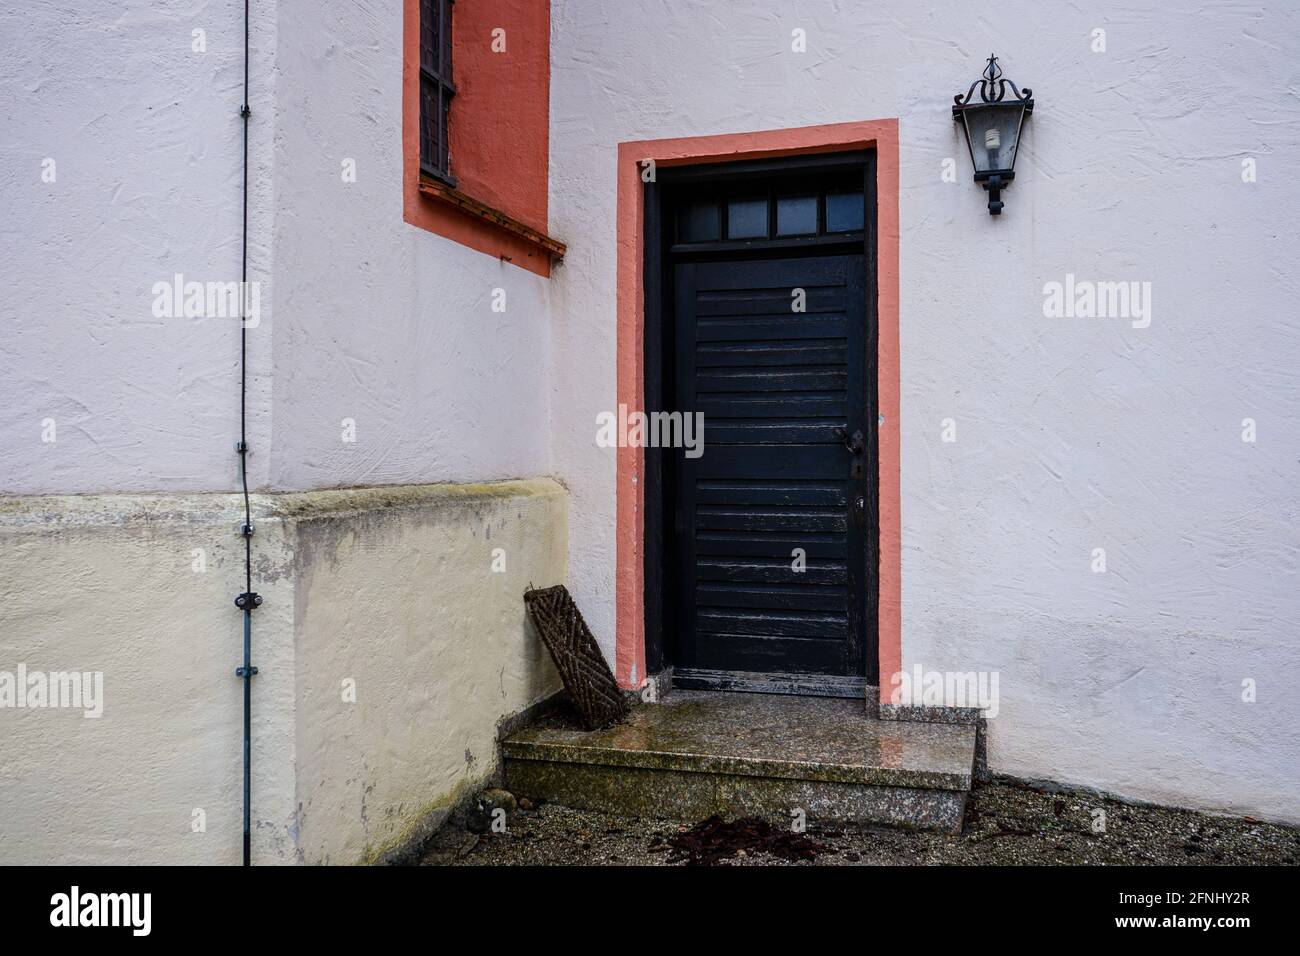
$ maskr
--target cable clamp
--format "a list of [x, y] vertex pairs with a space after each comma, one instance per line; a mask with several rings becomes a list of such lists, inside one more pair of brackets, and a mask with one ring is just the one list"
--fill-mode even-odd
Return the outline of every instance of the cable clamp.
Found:
[[259, 673], [257, 666], [251, 666], [247, 669], [241, 666], [236, 669], [236, 674], [238, 677], [255, 676]]
[[241, 117], [247, 118], [251, 116], [251, 110], [248, 104], [243, 104], [241, 108], [240, 113]]
[[234, 602], [237, 607], [242, 610], [252, 610], [262, 605], [263, 599], [261, 595], [254, 592], [244, 592], [235, 598]]

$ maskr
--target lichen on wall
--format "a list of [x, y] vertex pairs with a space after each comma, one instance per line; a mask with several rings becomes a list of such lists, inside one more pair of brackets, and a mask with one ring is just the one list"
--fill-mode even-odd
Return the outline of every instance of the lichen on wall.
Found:
[[463, 793], [490, 777], [497, 766], [496, 723], [559, 690], [559, 679], [540, 642], [525, 623], [522, 595], [526, 588], [565, 580], [567, 498], [555, 482], [537, 480], [496, 485], [377, 489], [291, 496], [283, 505], [295, 514], [297, 711], [296, 722], [300, 854], [306, 862], [337, 862], [375, 859], [452, 806]]

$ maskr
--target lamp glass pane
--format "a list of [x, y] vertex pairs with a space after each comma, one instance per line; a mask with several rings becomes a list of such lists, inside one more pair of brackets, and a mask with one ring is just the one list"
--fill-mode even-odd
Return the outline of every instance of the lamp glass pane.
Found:
[[974, 107], [964, 111], [962, 117], [966, 125], [974, 167], [977, 172], [1005, 171], [1013, 168], [1024, 107], [1019, 104], [1005, 104]]

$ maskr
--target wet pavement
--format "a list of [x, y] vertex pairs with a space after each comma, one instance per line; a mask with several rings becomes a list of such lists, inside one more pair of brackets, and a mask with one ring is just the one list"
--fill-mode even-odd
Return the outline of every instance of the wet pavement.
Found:
[[[964, 864], [1095, 865], [1099, 864], [1294, 865], [1300, 860], [1300, 828], [1236, 818], [1217, 817], [1186, 810], [1132, 805], [1082, 792], [1046, 792], [1018, 784], [996, 783], [976, 787], [971, 796], [963, 834], [951, 835], [881, 828], [826, 826], [809, 820], [805, 835], [817, 848], [810, 859], [784, 850], [770, 839], [739, 841], [716, 859], [717, 865], [881, 865]], [[453, 826], [442, 832], [425, 851], [424, 865], [674, 865], [688, 865], [683, 853], [673, 851], [700, 821], [636, 819], [545, 804], [536, 806], [525, 798], [508, 816], [506, 833], [474, 834]], [[764, 852], [763, 845], [777, 847], [777, 853]]]

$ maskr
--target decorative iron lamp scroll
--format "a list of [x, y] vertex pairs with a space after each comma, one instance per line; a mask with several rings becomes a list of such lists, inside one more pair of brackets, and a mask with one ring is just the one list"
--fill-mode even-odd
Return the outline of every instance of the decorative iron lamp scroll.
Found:
[[[990, 56], [981, 79], [974, 82], [965, 95], [959, 94], [954, 97], [953, 118], [962, 124], [975, 171], [974, 179], [988, 191], [988, 208], [991, 215], [999, 215], [1004, 205], [999, 195], [1014, 177], [1014, 168], [1024, 117], [1033, 111], [1032, 90], [1026, 87], [1022, 93], [1013, 82], [1004, 78], [996, 56]], [[978, 86], [979, 98], [974, 97]]]

